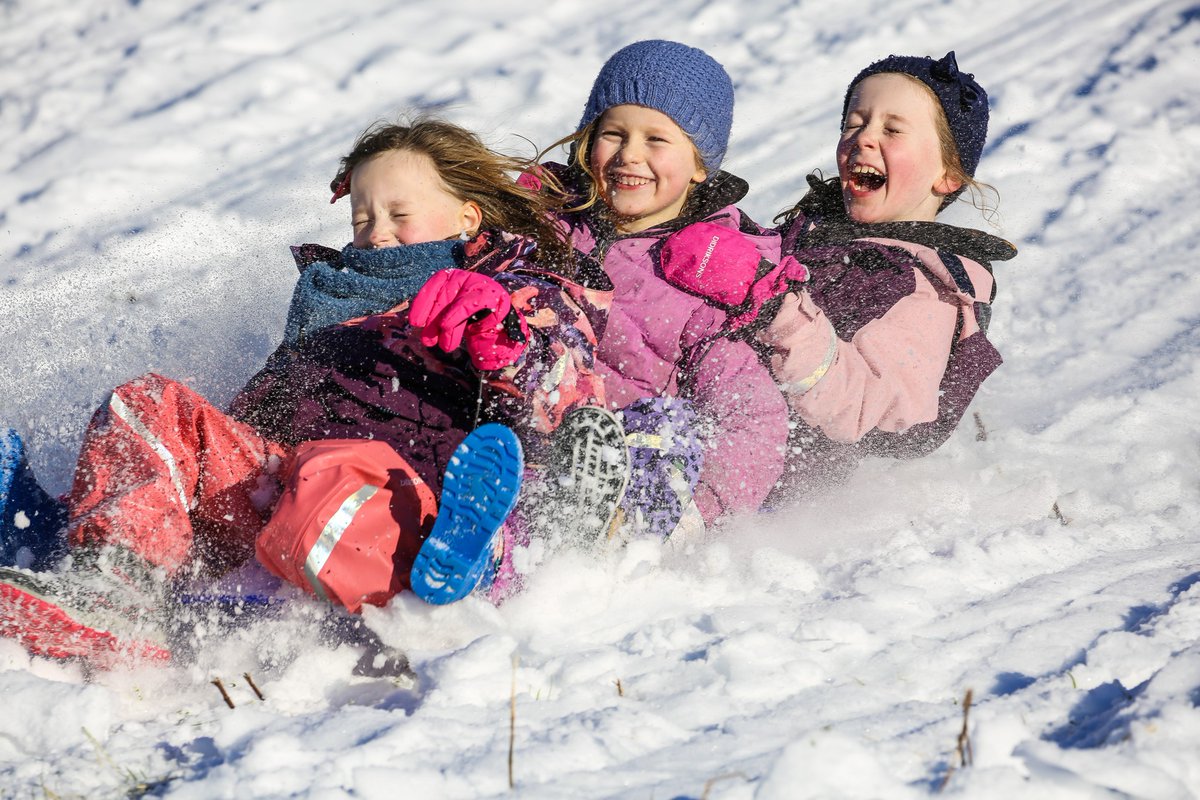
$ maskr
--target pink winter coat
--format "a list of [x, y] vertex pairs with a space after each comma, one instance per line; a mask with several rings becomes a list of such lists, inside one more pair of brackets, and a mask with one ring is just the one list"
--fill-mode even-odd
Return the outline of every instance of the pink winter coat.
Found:
[[916, 456], [932, 451], [949, 437], [981, 383], [1002, 361], [984, 333], [995, 288], [990, 262], [1014, 257], [1013, 246], [985, 233], [932, 222], [859, 225], [841, 217], [824, 220], [803, 214], [784, 227], [783, 251], [807, 266], [811, 277], [805, 289], [785, 294], [756, 337], [770, 352], [770, 365], [794, 415], [788, 474], [779, 494], [803, 492], [800, 482], [843, 478], [862, 454]]
[[597, 341], [597, 371], [603, 377], [609, 406], [616, 410], [638, 399], [665, 395], [688, 397], [711, 429], [694, 498], [707, 524], [726, 513], [757, 510], [781, 474], [788, 427], [786, 404], [769, 371], [749, 344], [723, 336], [727, 315], [718, 305], [666, 282], [658, 256], [664, 239], [690, 224], [703, 221], [744, 233], [767, 259], [778, 259], [779, 237], [745, 217], [733, 204], [746, 193], [746, 182], [726, 173], [719, 173], [694, 192], [686, 217], [639, 233], [618, 235], [599, 216], [583, 213], [562, 216], [576, 249], [600, 261], [614, 288], [608, 320]]

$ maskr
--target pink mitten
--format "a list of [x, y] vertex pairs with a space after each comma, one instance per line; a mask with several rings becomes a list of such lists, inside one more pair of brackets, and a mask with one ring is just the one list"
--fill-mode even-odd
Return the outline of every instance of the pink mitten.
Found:
[[[808, 280], [808, 268], [791, 256], [785, 256], [777, 266], [763, 260], [752, 242], [738, 231], [710, 223], [691, 224], [670, 237], [664, 243], [661, 259], [665, 277], [673, 284], [728, 307], [731, 314], [728, 325], [736, 330], [754, 322], [763, 305], [773, 298], [792, 290], [798, 284]], [[760, 275], [760, 269], [770, 267], [766, 272]]]
[[512, 307], [509, 293], [495, 280], [487, 276], [466, 270], [449, 269], [437, 272], [421, 287], [411, 304], [409, 316], [411, 324], [422, 328], [421, 341], [426, 346], [437, 346], [448, 353], [465, 344], [473, 364], [480, 369], [498, 369], [514, 363], [526, 346], [529, 330], [524, 320]]
[[809, 275], [807, 267], [792, 256], [788, 255], [782, 258], [780, 264], [750, 286], [744, 307], [738, 310], [729, 320], [730, 327], [735, 330], [755, 322], [763, 306], [772, 299], [793, 290], [796, 284], [807, 282]]
[[664, 243], [661, 254], [661, 263], [666, 279], [675, 285], [725, 305], [738, 305], [745, 299], [750, 287], [755, 281], [761, 258], [753, 243], [737, 230], [705, 222], [700, 222], [689, 225], [671, 236]]

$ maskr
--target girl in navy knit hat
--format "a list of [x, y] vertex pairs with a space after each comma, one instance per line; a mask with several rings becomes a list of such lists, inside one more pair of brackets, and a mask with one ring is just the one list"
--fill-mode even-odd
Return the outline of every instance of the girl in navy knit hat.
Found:
[[913, 457], [931, 452], [950, 436], [981, 383], [999, 366], [1002, 358], [986, 336], [995, 290], [991, 262], [1012, 259], [1016, 251], [1009, 243], [981, 231], [938, 223], [934, 218], [967, 188], [979, 189], [973, 177], [984, 147], [989, 113], [986, 93], [972, 75], [959, 71], [953, 51], [940, 59], [893, 55], [867, 66], [850, 83], [843, 102], [842, 129], [836, 149], [837, 176], [827, 180], [810, 174], [808, 194], [778, 218], [785, 262], [792, 258], [804, 267], [773, 287], [791, 289], [768, 302], [758, 320], [757, 341], [767, 349], [773, 373], [785, 391], [793, 419], [787, 473], [772, 499], [782, 500], [847, 476], [862, 455]]

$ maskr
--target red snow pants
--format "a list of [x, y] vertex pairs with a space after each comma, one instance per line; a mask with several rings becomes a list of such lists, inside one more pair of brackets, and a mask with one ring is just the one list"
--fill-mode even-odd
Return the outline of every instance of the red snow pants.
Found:
[[120, 544], [172, 575], [194, 560], [200, 560], [220, 572], [238, 565], [253, 557], [255, 540], [281, 490], [279, 475], [290, 449], [262, 437], [251, 427], [225, 415], [185, 385], [151, 373], [118, 387], [94, 415], [86, 432], [68, 502], [70, 517], [67, 537], [71, 546]]
[[72, 547], [118, 544], [173, 575], [186, 566], [223, 573], [256, 555], [276, 575], [356, 612], [364, 602], [381, 605], [409, 585], [409, 570], [437, 514], [436, 497], [414, 469], [386, 443], [364, 440], [335, 440], [303, 443], [294, 450], [260, 436], [255, 429], [221, 412], [185, 385], [151, 373], [117, 388], [88, 424], [69, 498], [68, 540]]

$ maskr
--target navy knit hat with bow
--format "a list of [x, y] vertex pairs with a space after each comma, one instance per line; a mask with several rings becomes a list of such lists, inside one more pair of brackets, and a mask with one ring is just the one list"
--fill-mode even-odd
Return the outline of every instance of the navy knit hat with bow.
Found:
[[718, 169], [726, 153], [733, 115], [734, 93], [732, 81], [722, 66], [704, 51], [680, 43], [662, 40], [647, 40], [628, 45], [609, 58], [595, 80], [579, 125], [580, 130], [613, 106], [633, 104], [655, 109], [667, 115], [687, 133], [697, 148], [710, 176]]
[[870, 65], [861, 71], [850, 84], [845, 95], [842, 118], [844, 124], [850, 98], [854, 87], [867, 77], [882, 73], [902, 73], [918, 79], [929, 87], [937, 97], [946, 115], [962, 166], [967, 175], [973, 177], [981, 156], [986, 137], [989, 117], [987, 94], [970, 73], [959, 72], [953, 50], [939, 60], [925, 57], [891, 55]]

